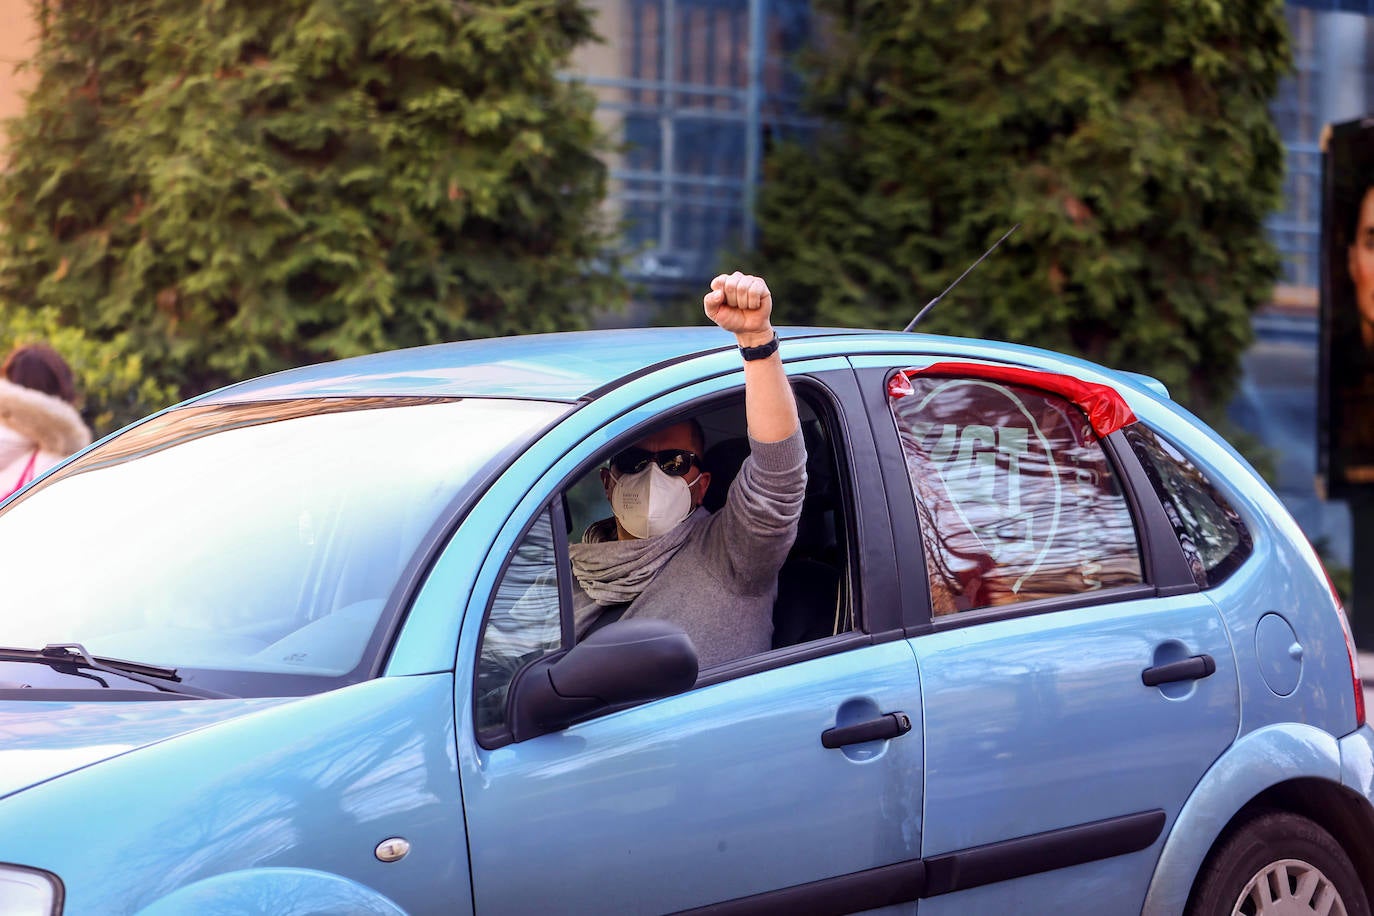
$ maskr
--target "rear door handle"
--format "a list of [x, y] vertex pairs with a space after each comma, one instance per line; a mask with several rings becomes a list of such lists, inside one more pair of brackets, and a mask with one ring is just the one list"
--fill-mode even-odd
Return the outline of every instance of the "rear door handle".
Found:
[[1216, 668], [1215, 660], [1208, 654], [1201, 654], [1185, 659], [1144, 669], [1141, 674], [1141, 679], [1145, 686], [1151, 687], [1173, 682], [1206, 678], [1215, 672]]
[[904, 712], [892, 712], [855, 725], [833, 727], [824, 731], [821, 736], [823, 746], [832, 749], [841, 747], [846, 745], [893, 738], [911, 731], [911, 720]]

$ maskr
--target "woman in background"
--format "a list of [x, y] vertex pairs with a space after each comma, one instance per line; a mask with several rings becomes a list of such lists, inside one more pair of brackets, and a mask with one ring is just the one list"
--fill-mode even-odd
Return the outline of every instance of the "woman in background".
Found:
[[0, 501], [16, 491], [52, 465], [91, 442], [91, 433], [75, 407], [76, 395], [73, 372], [64, 359], [50, 346], [39, 343], [16, 347], [0, 366]]

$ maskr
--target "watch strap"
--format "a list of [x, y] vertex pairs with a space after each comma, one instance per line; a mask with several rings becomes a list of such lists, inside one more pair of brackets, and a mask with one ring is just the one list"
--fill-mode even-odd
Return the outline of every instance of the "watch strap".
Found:
[[739, 347], [740, 354], [743, 360], [750, 361], [764, 359], [774, 354], [779, 348], [779, 339], [776, 332], [771, 341], [764, 344], [752, 347]]

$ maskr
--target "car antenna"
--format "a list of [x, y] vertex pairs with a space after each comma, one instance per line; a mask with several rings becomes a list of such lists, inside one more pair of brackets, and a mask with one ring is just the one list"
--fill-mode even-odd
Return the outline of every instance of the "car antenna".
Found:
[[930, 309], [949, 292], [1018, 228], [1022, 225], [1018, 222], [1000, 238], [943, 291], [924, 306], [902, 331], [906, 332], [911, 331]]

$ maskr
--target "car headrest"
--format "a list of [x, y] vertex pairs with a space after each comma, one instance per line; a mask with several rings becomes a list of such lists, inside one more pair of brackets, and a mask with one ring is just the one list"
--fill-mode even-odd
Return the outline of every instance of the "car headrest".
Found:
[[750, 450], [747, 437], [732, 437], [713, 444], [707, 448], [703, 459], [705, 467], [711, 474], [711, 483], [702, 501], [703, 506], [714, 513], [723, 507], [731, 484], [739, 471]]
[[[712, 482], [701, 504], [712, 512], [717, 511], [724, 505], [731, 485], [750, 450], [747, 436], [725, 438], [709, 446], [703, 457], [705, 468], [712, 474]], [[812, 420], [802, 423], [803, 438], [807, 449], [807, 499], [812, 508], [816, 507], [818, 499], [823, 502], [832, 492], [833, 466], [828, 439], [819, 421]]]

